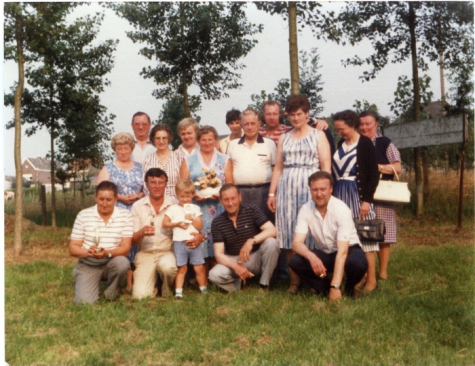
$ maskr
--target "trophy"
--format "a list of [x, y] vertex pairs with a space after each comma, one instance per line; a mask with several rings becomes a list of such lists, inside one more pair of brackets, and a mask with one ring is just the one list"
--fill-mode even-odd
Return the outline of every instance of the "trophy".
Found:
[[149, 220], [150, 226], [154, 226], [155, 212], [153, 210], [152, 208], [149, 214]]
[[191, 224], [192, 222], [192, 220], [186, 219], [186, 216], [192, 213], [192, 208], [191, 204], [185, 204], [183, 205], [185, 213], [185, 218], [184, 222], [188, 224]]
[[93, 241], [96, 247], [97, 247], [94, 252], [97, 253], [98, 253], [102, 252], [103, 248], [99, 248], [100, 240], [99, 229], [100, 231], [99, 227], [95, 227], [94, 230], [94, 234]]

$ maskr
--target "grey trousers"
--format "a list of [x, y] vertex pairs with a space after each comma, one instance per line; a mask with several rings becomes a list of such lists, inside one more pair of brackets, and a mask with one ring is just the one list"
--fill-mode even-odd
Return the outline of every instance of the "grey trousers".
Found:
[[[260, 284], [263, 285], [268, 286], [279, 257], [280, 249], [277, 240], [274, 238], [269, 238], [262, 242], [258, 250], [250, 254], [250, 260], [246, 263], [242, 263], [248, 270], [256, 276], [260, 274]], [[241, 280], [232, 269], [221, 264], [218, 264], [209, 271], [209, 281], [229, 292], [239, 290], [241, 286]], [[237, 256], [227, 256], [237, 262], [239, 257]]]
[[107, 281], [108, 286], [104, 293], [105, 298], [109, 300], [114, 300], [117, 295], [117, 289], [120, 283], [126, 281], [127, 272], [130, 268], [130, 263], [127, 257], [123, 256], [113, 257], [107, 264], [100, 266], [93, 266], [80, 262], [79, 261], [73, 271], [73, 276], [76, 282], [75, 287], [75, 295], [74, 302], [79, 303], [95, 303], [99, 298], [99, 292], [101, 280]]

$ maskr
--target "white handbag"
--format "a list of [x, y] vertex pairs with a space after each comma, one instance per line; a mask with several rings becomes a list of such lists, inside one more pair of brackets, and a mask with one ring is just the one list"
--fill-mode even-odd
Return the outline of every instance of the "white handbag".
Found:
[[389, 165], [393, 170], [396, 177], [398, 181], [380, 180], [374, 195], [373, 197], [374, 201], [392, 202], [399, 203], [409, 203], [411, 194], [408, 188], [408, 182], [399, 182], [399, 177], [394, 168], [390, 163]]

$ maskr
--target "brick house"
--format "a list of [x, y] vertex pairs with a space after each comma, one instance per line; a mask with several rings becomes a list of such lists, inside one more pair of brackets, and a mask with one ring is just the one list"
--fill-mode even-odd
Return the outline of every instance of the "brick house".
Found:
[[39, 157], [37, 158], [26, 158], [22, 164], [23, 172], [23, 178], [28, 181], [30, 181], [32, 185], [36, 184], [37, 182], [41, 182], [42, 184], [49, 185], [51, 184], [51, 162], [44, 158]]

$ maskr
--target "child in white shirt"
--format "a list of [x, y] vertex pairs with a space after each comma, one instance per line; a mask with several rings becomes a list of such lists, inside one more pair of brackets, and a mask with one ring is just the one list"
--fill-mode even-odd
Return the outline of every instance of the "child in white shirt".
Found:
[[180, 203], [169, 207], [166, 212], [162, 223], [162, 227], [168, 229], [173, 229], [173, 234], [174, 250], [178, 268], [175, 281], [175, 297], [182, 300], [183, 294], [183, 286], [187, 269], [188, 259], [193, 266], [196, 274], [196, 279], [200, 287], [202, 293], [207, 293], [207, 281], [201, 244], [197, 247], [192, 249], [185, 244], [186, 241], [194, 237], [190, 234], [201, 231], [203, 227], [202, 216], [199, 206], [191, 203], [194, 195], [195, 188], [193, 182], [187, 179], [180, 179], [175, 186], [176, 197]]

